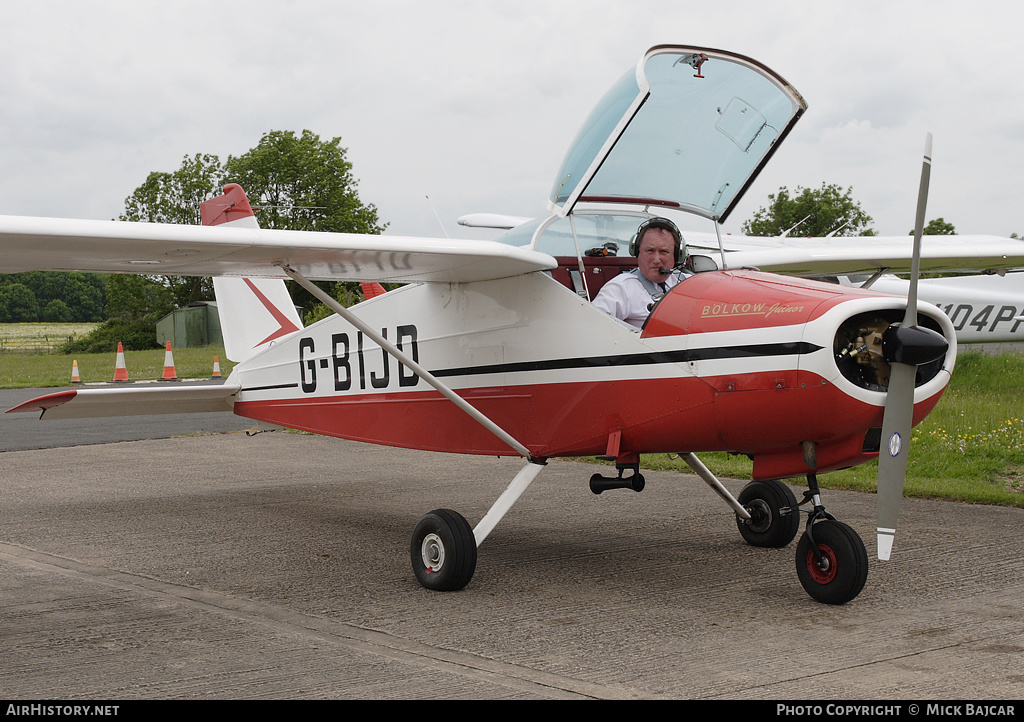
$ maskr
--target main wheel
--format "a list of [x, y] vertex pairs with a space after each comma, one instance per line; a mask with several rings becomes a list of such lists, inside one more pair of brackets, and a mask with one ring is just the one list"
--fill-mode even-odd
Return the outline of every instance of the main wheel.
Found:
[[477, 547], [472, 529], [466, 520], [458, 513], [447, 509], [437, 509], [427, 514], [420, 519], [413, 533], [410, 548], [410, 556], [415, 575], [422, 586], [437, 591], [454, 591], [464, 588], [469, 582], [474, 574], [477, 558]]
[[868, 556], [863, 542], [858, 534], [846, 524], [832, 520], [826, 520], [813, 525], [814, 541], [823, 556], [821, 562], [813, 552], [810, 539], [806, 533], [801, 538], [797, 546], [796, 557], [796, 568], [801, 583], [810, 596], [820, 602], [828, 604], [843, 604], [855, 598], [865, 586], [868, 570]]
[[751, 482], [746, 485], [738, 497], [738, 501], [751, 515], [751, 520], [745, 520], [737, 516], [737, 525], [742, 536], [751, 546], [778, 548], [786, 546], [794, 539], [799, 529], [800, 519], [799, 508], [793, 492], [788, 486], [777, 480]]

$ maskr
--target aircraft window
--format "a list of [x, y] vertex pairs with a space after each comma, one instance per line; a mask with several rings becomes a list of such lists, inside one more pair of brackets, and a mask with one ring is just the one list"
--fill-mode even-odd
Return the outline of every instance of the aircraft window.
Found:
[[529, 221], [506, 231], [493, 239], [496, 242], [514, 246], [523, 247], [530, 246], [537, 229], [546, 219], [541, 218]]
[[652, 57], [645, 67], [654, 91], [625, 135], [618, 142], [587, 189], [586, 195], [613, 196], [627, 189], [634, 196], [671, 199], [716, 213], [727, 207], [741, 187], [742, 180], [750, 175], [786, 126], [793, 111], [791, 100], [768, 79], [743, 67], [725, 63], [707, 64], [703, 70], [710, 78], [704, 83], [694, 80], [691, 69], [681, 70], [674, 55]]
[[601, 148], [640, 91], [636, 81], [636, 70], [631, 67], [602, 99], [587, 118], [579, 134], [573, 142], [564, 160], [549, 197], [557, 204], [563, 204], [582, 178]]
[[713, 50], [696, 57], [692, 48], [665, 46], [646, 55], [641, 69], [628, 70], [587, 119], [560, 168], [548, 199], [568, 212], [576, 202], [621, 203], [664, 206], [723, 221], [778, 143], [806, 107], [799, 95], [770, 71], [738, 57]]
[[[584, 254], [593, 249], [603, 249], [594, 252], [606, 255], [629, 256], [629, 241], [646, 216], [593, 214], [573, 215], [580, 252]], [[577, 256], [577, 251], [569, 218], [564, 218], [556, 221], [544, 229], [536, 245], [536, 250], [555, 256]]]

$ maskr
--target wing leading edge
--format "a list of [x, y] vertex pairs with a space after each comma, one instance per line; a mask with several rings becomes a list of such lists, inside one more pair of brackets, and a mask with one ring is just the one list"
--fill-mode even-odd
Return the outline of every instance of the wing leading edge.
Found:
[[287, 278], [279, 266], [286, 265], [312, 280], [341, 280], [371, 282], [468, 282], [494, 279], [556, 268], [558, 262], [547, 254], [494, 242], [228, 227], [219, 227], [8, 216], [0, 216], [0, 274], [35, 270], [63, 270], [166, 275], [227, 276]]

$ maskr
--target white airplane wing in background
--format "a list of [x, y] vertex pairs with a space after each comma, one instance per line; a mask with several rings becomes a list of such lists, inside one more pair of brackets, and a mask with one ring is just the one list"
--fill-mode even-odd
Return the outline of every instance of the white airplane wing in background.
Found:
[[[886, 269], [895, 272], [910, 272], [913, 238], [909, 236], [862, 236], [819, 238], [761, 238], [738, 236], [725, 236], [722, 241], [726, 251], [726, 262], [729, 268], [757, 267], [761, 270], [796, 276], [811, 276], [865, 273], [869, 274]], [[1024, 266], [1024, 241], [996, 236], [924, 236], [921, 249], [921, 272], [962, 272], [1001, 271]], [[713, 246], [705, 234], [694, 234], [692, 243], [688, 233], [691, 249], [699, 248], [721, 265], [716, 242]]]
[[467, 227], [489, 228], [507, 230], [518, 226], [533, 220], [533, 217], [514, 216], [492, 213], [473, 213], [464, 215], [458, 218], [458, 224]]

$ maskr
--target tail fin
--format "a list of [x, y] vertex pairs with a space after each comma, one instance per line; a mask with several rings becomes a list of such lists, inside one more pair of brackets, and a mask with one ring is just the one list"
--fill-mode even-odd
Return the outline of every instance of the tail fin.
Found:
[[[283, 279], [254, 279], [231, 277], [214, 277], [214, 284], [226, 357], [238, 363], [277, 339], [301, 329], [302, 324]], [[201, 204], [202, 225], [220, 225], [255, 228], [259, 227], [244, 191], [237, 183], [224, 186], [224, 194]]]
[[387, 291], [380, 283], [374, 282], [361, 282], [360, 285], [362, 291], [365, 299], [369, 299], [383, 294]]

